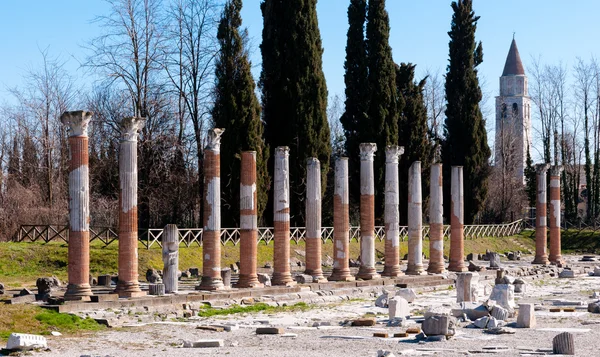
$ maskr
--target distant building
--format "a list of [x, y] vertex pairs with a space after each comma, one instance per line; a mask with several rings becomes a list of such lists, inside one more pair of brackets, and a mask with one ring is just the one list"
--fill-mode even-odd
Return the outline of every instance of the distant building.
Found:
[[527, 149], [531, 147], [531, 100], [528, 94], [528, 82], [515, 40], [513, 38], [500, 81], [500, 95], [496, 97], [496, 128], [495, 151], [495, 165], [500, 168], [506, 165], [506, 170], [519, 182], [525, 183], [524, 170], [526, 165]]

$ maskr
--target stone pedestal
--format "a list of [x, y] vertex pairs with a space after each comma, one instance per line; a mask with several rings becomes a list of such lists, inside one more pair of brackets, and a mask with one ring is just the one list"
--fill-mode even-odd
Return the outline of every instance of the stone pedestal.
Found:
[[374, 157], [377, 147], [375, 143], [362, 143], [360, 146], [360, 156], [361, 160], [360, 175], [360, 230], [361, 234], [360, 249], [361, 265], [357, 277], [367, 281], [381, 276], [375, 271], [375, 231], [374, 233], [375, 222], [374, 205], [375, 207], [374, 184], [374, 171], [373, 167]]
[[477, 299], [477, 286], [479, 278], [479, 274], [475, 272], [465, 272], [457, 274], [456, 284], [457, 298], [457, 303], [464, 302], [475, 302]]
[[118, 270], [119, 279], [115, 291], [121, 298], [147, 295], [140, 288], [138, 278], [138, 220], [137, 197], [138, 180], [137, 157], [137, 146], [138, 134], [145, 124], [145, 118], [128, 117], [121, 121], [121, 137], [119, 157], [119, 178], [120, 186], [119, 207], [119, 238], [118, 243], [119, 247]]
[[290, 273], [290, 213], [289, 209], [290, 205], [289, 198], [289, 147], [277, 147], [275, 151], [274, 192], [274, 271], [272, 281], [272, 285], [277, 285], [292, 286], [296, 284]]
[[534, 304], [519, 304], [519, 311], [517, 321], [517, 327], [522, 328], [536, 328], [536, 320], [535, 315]]
[[464, 208], [463, 179], [463, 166], [452, 166], [451, 175], [451, 228], [450, 251], [450, 261], [448, 270], [456, 272], [463, 272], [468, 270], [464, 262]]
[[337, 158], [335, 165], [334, 206], [334, 257], [333, 270], [329, 280], [332, 281], [353, 281], [356, 279], [350, 274], [349, 263], [349, 195], [348, 172], [348, 157]]
[[319, 159], [314, 158], [307, 159], [307, 181], [306, 204], [306, 234], [305, 238], [306, 244], [306, 267], [305, 274], [312, 276], [313, 282], [326, 282], [327, 280], [323, 275], [321, 264], [321, 203], [322, 199], [321, 188], [321, 172]]
[[208, 131], [208, 143], [204, 151], [204, 208], [203, 223], [204, 223], [202, 240], [203, 248], [203, 261], [202, 276], [200, 285], [195, 288], [198, 290], [219, 290], [224, 288], [220, 273], [221, 269], [221, 211], [220, 188], [220, 140], [224, 130], [216, 128]]
[[411, 275], [420, 275], [425, 274], [423, 263], [422, 234], [422, 204], [421, 181], [421, 165], [420, 161], [415, 161], [409, 169], [408, 182], [408, 258], [408, 264], [406, 274]]
[[533, 264], [548, 264], [549, 262], [547, 254], [547, 181], [546, 179], [548, 170], [550, 166], [549, 164], [539, 164], [536, 168], [537, 197], [536, 202], [536, 252]]
[[162, 238], [162, 258], [164, 266], [163, 267], [163, 283], [165, 286], [165, 293], [174, 293], [178, 291], [178, 280], [179, 258], [179, 234], [177, 226], [173, 224], [170, 224], [164, 227]]
[[433, 164], [431, 167], [430, 190], [429, 205], [429, 216], [430, 230], [429, 237], [430, 256], [429, 265], [427, 271], [435, 274], [444, 273], [445, 267], [443, 253], [444, 248], [443, 206], [443, 185], [442, 164]]
[[400, 244], [399, 229], [399, 184], [398, 163], [400, 155], [404, 153], [404, 148], [394, 145], [386, 147], [385, 191], [385, 210], [384, 214], [385, 234], [385, 264], [382, 276], [395, 277], [403, 275], [400, 266], [400, 257], [399, 248]]
[[92, 293], [89, 281], [89, 223], [90, 219], [89, 210], [89, 161], [87, 128], [93, 114], [85, 111], [72, 111], [63, 113], [60, 118], [62, 124], [68, 127], [70, 156], [69, 171], [69, 231], [68, 254], [68, 284], [64, 300], [88, 300]]
[[549, 210], [550, 208], [549, 216], [550, 238], [550, 252], [549, 259], [552, 264], [564, 264], [561, 253], [561, 210], [560, 187], [560, 175], [563, 170], [563, 166], [552, 166], [550, 170], [550, 201]]
[[254, 288], [265, 287], [259, 282], [257, 272], [257, 244], [258, 238], [257, 215], [257, 196], [256, 173], [256, 151], [243, 151], [241, 157], [240, 208], [240, 266], [239, 279], [236, 287], [241, 288]]

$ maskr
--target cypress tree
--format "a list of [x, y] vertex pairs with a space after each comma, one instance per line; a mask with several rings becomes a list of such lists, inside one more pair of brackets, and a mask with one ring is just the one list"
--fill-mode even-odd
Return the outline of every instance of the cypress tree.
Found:
[[[472, 9], [472, 0], [459, 0], [452, 3], [453, 15], [451, 25], [449, 48], [449, 62], [447, 69], [445, 88], [447, 105], [445, 113], [444, 131], [445, 137], [442, 146], [442, 159], [444, 166], [446, 188], [444, 202], [450, 202], [450, 166], [463, 166], [465, 225], [473, 222], [476, 215], [481, 210], [488, 191], [487, 182], [489, 174], [489, 160], [491, 152], [487, 142], [487, 135], [484, 121], [479, 105], [482, 98], [481, 90], [479, 86], [476, 67], [483, 61], [483, 55], [481, 42], [476, 46], [475, 38], [476, 26], [479, 17], [475, 15]], [[448, 214], [451, 206], [446, 204], [444, 208]]]
[[270, 184], [266, 163], [269, 155], [268, 148], [263, 139], [263, 125], [261, 121], [261, 109], [255, 93], [255, 84], [251, 71], [251, 64], [249, 60], [247, 51], [244, 47], [245, 29], [240, 32], [242, 0], [229, 0], [226, 4], [220, 21], [217, 36], [220, 46], [215, 69], [216, 82], [215, 91], [215, 103], [212, 114], [215, 127], [225, 129], [221, 142], [221, 174], [222, 221], [225, 226], [237, 227], [239, 218], [240, 160], [242, 151], [253, 150], [257, 152], [256, 158], [257, 174], [258, 214], [260, 218], [265, 208]]
[[[424, 102], [423, 91], [426, 83], [426, 79], [416, 82], [414, 78], [416, 65], [403, 63], [400, 66], [396, 65], [396, 80], [398, 95], [404, 104], [398, 119], [398, 126], [399, 136], [398, 145], [404, 146], [404, 154], [400, 157], [399, 168], [399, 183], [401, 188], [408, 187], [408, 170], [414, 161], [421, 161], [423, 202], [426, 202], [429, 191], [429, 169], [432, 160], [433, 148], [428, 136], [427, 110]], [[400, 212], [401, 224], [405, 224], [407, 215], [407, 205], [400, 205]], [[400, 189], [400, 202], [408, 202], [408, 192], [404, 189]]]
[[[262, 70], [259, 84], [262, 90], [263, 118], [265, 125], [265, 137], [272, 153], [277, 146], [290, 146], [290, 196], [291, 224], [304, 225], [306, 181], [306, 163], [308, 158], [315, 157], [321, 161], [323, 194], [325, 192], [331, 152], [330, 130], [327, 118], [327, 90], [322, 68], [322, 55], [323, 51], [316, 12], [316, 0], [264, 0], [261, 4], [264, 24], [263, 29], [263, 41], [261, 45], [262, 61]], [[269, 171], [273, 172], [273, 158], [269, 162]]]
[[536, 170], [534, 166], [533, 167], [533, 162], [530, 153], [529, 147], [527, 147], [526, 160], [526, 166], [524, 172], [526, 183], [526, 187], [525, 189], [529, 207], [535, 207], [536, 203], [537, 195], [537, 182]]
[[389, 44], [389, 34], [390, 30], [388, 13], [385, 9], [385, 0], [369, 0], [366, 33], [366, 42], [368, 66], [368, 72], [369, 104], [367, 114], [369, 119], [360, 126], [360, 131], [364, 133], [362, 142], [373, 142], [377, 144], [378, 150], [375, 157], [375, 183], [376, 217], [380, 222], [383, 215], [384, 195], [385, 146], [390, 145], [396, 145], [398, 141], [398, 113], [403, 107], [402, 98], [397, 95], [395, 64], [392, 57], [392, 50]]

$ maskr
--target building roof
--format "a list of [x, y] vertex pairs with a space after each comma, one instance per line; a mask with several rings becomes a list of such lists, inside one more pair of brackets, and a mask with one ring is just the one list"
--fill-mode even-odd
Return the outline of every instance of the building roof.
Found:
[[515, 39], [513, 38], [507, 58], [502, 76], [515, 75], [525, 75], [524, 68], [520, 58], [519, 52], [516, 43]]

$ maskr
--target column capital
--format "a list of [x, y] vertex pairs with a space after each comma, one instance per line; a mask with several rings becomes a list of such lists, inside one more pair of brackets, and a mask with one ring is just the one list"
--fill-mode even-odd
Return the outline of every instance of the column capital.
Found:
[[277, 146], [275, 150], [275, 157], [281, 156], [286, 158], [289, 157], [289, 147], [285, 146]]
[[62, 113], [60, 117], [61, 124], [67, 125], [71, 136], [82, 136], [87, 137], [88, 135], [87, 131], [89, 123], [92, 117], [93, 112], [85, 111], [79, 110], [81, 111], [67, 111]]
[[312, 157], [307, 159], [307, 166], [316, 166], [320, 167], [320, 161], [316, 158]]
[[377, 147], [376, 143], [362, 143], [359, 145], [360, 151], [360, 157], [361, 161], [374, 161], [374, 157], [376, 150], [377, 152]]
[[404, 153], [404, 147], [402, 146], [392, 145], [388, 145], [385, 152], [386, 156], [386, 163], [397, 164], [401, 155]]
[[545, 174], [550, 167], [550, 164], [546, 163], [541, 163], [543, 164], [537, 164], [535, 168], [536, 168], [536, 172], [538, 175]]
[[145, 126], [146, 119], [141, 117], [126, 117], [122, 119], [120, 124], [121, 132], [121, 141], [126, 142], [137, 142], [138, 138], [139, 131]]
[[551, 176], [560, 176], [561, 173], [564, 169], [564, 167], [560, 165], [553, 165], [552, 167], [551, 165], [550, 172]]
[[209, 130], [208, 130], [207, 134], [208, 140], [207, 145], [205, 149], [220, 152], [221, 137], [225, 130], [226, 129], [218, 128], [214, 128]]

